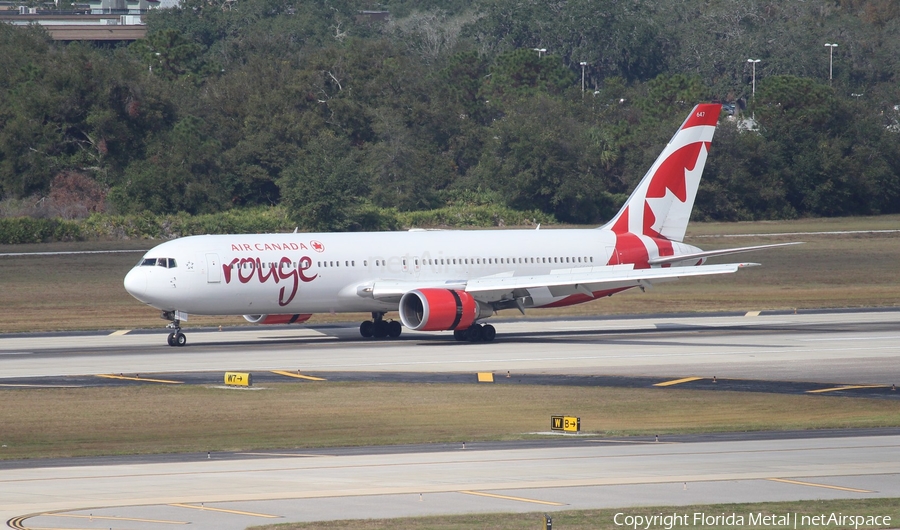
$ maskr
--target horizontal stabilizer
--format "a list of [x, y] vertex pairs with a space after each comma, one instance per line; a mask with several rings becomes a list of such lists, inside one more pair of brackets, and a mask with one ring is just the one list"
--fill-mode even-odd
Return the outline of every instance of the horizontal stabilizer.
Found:
[[803, 244], [803, 242], [791, 242], [784, 243], [745, 247], [700, 252], [696, 253], [673, 256], [666, 256], [650, 259], [648, 262], [651, 266], [703, 259], [711, 257], [754, 251], [771, 248]]

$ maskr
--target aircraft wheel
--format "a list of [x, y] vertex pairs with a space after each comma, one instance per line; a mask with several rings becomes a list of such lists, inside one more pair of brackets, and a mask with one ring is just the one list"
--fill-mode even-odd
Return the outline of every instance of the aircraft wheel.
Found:
[[483, 341], [488, 342], [493, 341], [496, 335], [496, 330], [492, 325], [488, 324], [483, 326], [481, 332], [481, 337]]
[[388, 336], [392, 338], [396, 338], [400, 336], [402, 332], [402, 326], [400, 322], [396, 321], [390, 321], [388, 324]]
[[467, 333], [467, 339], [471, 342], [477, 342], [482, 340], [482, 326], [479, 324], [474, 324], [468, 328]]
[[168, 335], [167, 340], [167, 344], [170, 346], [176, 346], [176, 339], [175, 335], [177, 335], [173, 332]]
[[467, 339], [467, 330], [454, 330], [453, 335], [454, 339], [458, 341], [466, 341]]
[[388, 323], [384, 321], [379, 321], [374, 323], [374, 327], [373, 336], [378, 339], [385, 338], [388, 334]]
[[182, 333], [178, 332], [175, 336], [175, 344], [180, 347], [185, 346], [187, 341], [186, 336]]
[[360, 324], [360, 335], [365, 338], [371, 338], [374, 333], [375, 324], [371, 321], [366, 320]]

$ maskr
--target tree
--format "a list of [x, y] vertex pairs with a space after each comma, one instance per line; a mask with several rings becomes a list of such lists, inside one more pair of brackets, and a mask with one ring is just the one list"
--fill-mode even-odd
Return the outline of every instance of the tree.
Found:
[[361, 229], [357, 215], [361, 212], [368, 191], [366, 182], [359, 169], [360, 153], [344, 138], [325, 130], [318, 136], [310, 140], [304, 148], [303, 155], [293, 164], [284, 170], [278, 181], [283, 203], [287, 206], [290, 216], [303, 228], [315, 231], [345, 231]]

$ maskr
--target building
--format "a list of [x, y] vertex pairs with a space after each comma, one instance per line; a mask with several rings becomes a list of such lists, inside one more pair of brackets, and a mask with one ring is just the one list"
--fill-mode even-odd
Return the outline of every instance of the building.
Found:
[[20, 6], [0, 6], [0, 22], [23, 26], [35, 24], [41, 25], [50, 35], [53, 40], [64, 41], [132, 41], [145, 37], [147, 29], [141, 18], [148, 10], [159, 8], [160, 0], [90, 0], [89, 4], [78, 4], [74, 10], [61, 10]]

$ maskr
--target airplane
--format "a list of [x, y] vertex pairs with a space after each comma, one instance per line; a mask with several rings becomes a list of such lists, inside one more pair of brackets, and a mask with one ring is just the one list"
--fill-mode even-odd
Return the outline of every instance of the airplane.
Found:
[[[148, 251], [124, 279], [124, 288], [136, 299], [160, 310], [170, 329], [167, 342], [171, 346], [184, 346], [187, 340], [180, 326], [190, 315], [243, 315], [248, 322], [260, 324], [304, 323], [313, 313], [369, 312], [373, 317], [358, 328], [363, 338], [399, 337], [403, 327], [418, 331], [452, 331], [456, 341], [491, 342], [496, 336], [495, 327], [481, 322], [500, 310], [559, 307], [586, 302], [636, 288], [643, 290], [655, 284], [684, 277], [733, 273], [756, 263], [704, 264], [710, 257], [782, 246], [790, 243], [705, 251], [682, 243], [721, 109], [720, 103], [696, 105], [614, 218], [597, 229], [433, 230], [414, 229], [400, 232], [256, 234], [191, 236], [165, 242]], [[400, 321], [384, 319], [388, 312], [398, 312]]]

